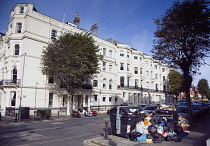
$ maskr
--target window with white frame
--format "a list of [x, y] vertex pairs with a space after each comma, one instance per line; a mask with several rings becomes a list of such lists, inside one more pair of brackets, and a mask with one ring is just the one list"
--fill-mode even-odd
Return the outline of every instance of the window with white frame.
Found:
[[120, 79], [120, 86], [123, 87], [124, 87], [124, 76], [121, 76]]
[[138, 57], [140, 58], [140, 61], [142, 61], [142, 57]]
[[109, 72], [112, 73], [112, 64], [110, 62], [109, 67]]
[[162, 68], [162, 72], [165, 72], [165, 68]]
[[96, 76], [94, 76], [93, 81], [93, 87], [98, 87], [98, 77]]
[[109, 102], [113, 101], [112, 100], [112, 97], [109, 97]]
[[138, 67], [134, 67], [134, 74], [138, 74]]
[[109, 56], [112, 57], [112, 50], [109, 50]]
[[149, 61], [145, 61], [146, 66], [149, 66]]
[[24, 7], [20, 7], [20, 9], [19, 13], [22, 14], [24, 13]]
[[14, 56], [15, 55], [19, 55], [20, 48], [19, 44], [15, 44]]
[[128, 50], [127, 52], [127, 58], [131, 57], [130, 56], [130, 52]]
[[155, 84], [155, 88], [157, 92], [158, 90], [158, 84]]
[[106, 79], [104, 77], [103, 82], [103, 88], [106, 89]]
[[138, 79], [135, 79], [135, 88], [138, 88]]
[[103, 48], [103, 55], [106, 56], [106, 48]]
[[51, 107], [53, 106], [53, 93], [49, 93], [49, 105], [48, 103], [49, 107]]
[[11, 106], [16, 106], [16, 91], [12, 91], [11, 94]]
[[142, 76], [142, 68], [140, 68], [140, 73]]
[[163, 81], [165, 81], [165, 76], [163, 76]]
[[137, 59], [139, 58], [136, 56], [134, 56], [135, 61]]
[[161, 74], [159, 74], [159, 79], [161, 79]]
[[124, 63], [120, 63], [120, 70], [124, 70]]
[[51, 35], [51, 39], [56, 39], [57, 35], [57, 31], [56, 30], [52, 30]]
[[106, 97], [103, 97], [103, 102], [107, 101], [106, 100]]
[[122, 50], [120, 50], [120, 56], [123, 57], [124, 57], [124, 51]]
[[146, 78], [149, 78], [149, 72], [150, 71], [146, 70], [146, 75], [145, 73]]
[[127, 92], [123, 92], [123, 97], [125, 97], [126, 93]]
[[97, 99], [97, 95], [93, 95], [94, 101], [95, 101], [99, 100]]
[[12, 72], [13, 74], [13, 79], [12, 83], [16, 84], [17, 82], [17, 69], [18, 68], [14, 67]]
[[109, 89], [112, 89], [112, 80], [110, 78], [109, 83]]
[[130, 69], [130, 65], [131, 64], [127, 63], [127, 71], [131, 70]]
[[155, 69], [157, 69], [157, 65], [154, 65]]
[[159, 74], [155, 73], [155, 79], [158, 79], [158, 75]]
[[22, 29], [22, 23], [17, 23], [17, 31], [15, 32], [20, 33], [21, 33]]
[[148, 81], [146, 83], [146, 88], [149, 89], [150, 87], [150, 85]]
[[103, 62], [103, 71], [106, 71], [106, 62]]

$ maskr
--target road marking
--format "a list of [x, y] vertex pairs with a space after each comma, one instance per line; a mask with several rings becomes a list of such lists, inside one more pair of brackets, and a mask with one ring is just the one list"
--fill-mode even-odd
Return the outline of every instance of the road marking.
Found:
[[54, 125], [59, 124], [65, 124], [62, 122], [56, 122], [54, 123], [50, 123], [52, 124], [56, 124]]

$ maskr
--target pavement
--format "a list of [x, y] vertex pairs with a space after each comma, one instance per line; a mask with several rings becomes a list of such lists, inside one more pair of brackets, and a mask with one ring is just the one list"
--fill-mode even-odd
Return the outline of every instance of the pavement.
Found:
[[60, 117], [56, 116], [52, 116], [48, 121], [47, 119], [35, 120], [35, 118], [33, 117], [28, 118], [30, 119], [22, 119], [19, 121], [18, 119], [16, 122], [15, 117], [7, 116], [3, 116], [5, 117], [1, 117], [0, 124], [3, 125], [17, 125], [33, 123], [46, 122], [55, 121], [59, 121], [66, 120], [72, 118], [69, 116], [58, 116]]
[[[196, 121], [194, 125], [190, 128], [189, 134], [184, 137], [181, 142], [168, 141], [164, 141], [161, 143], [156, 144], [154, 143], [145, 143], [133, 141], [131, 141], [128, 139], [121, 137], [112, 135], [108, 135], [108, 139], [106, 141], [104, 137], [105, 136], [100, 136], [90, 139], [84, 141], [83, 145], [86, 146], [136, 146], [143, 145], [147, 146], [148, 145], [163, 146], [210, 146], [210, 125], [209, 127], [210, 121], [210, 114], [207, 115], [197, 120]], [[207, 144], [207, 139], [208, 141], [208, 145]]]

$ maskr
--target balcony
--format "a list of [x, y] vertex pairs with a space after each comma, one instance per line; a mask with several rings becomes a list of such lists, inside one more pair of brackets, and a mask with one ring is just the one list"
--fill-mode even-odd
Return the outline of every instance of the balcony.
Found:
[[131, 89], [145, 92], [153, 92], [166, 93], [162, 90], [157, 90], [159, 89], [155, 90], [155, 89], [144, 88], [136, 86], [127, 86], [123, 85], [125, 86], [119, 85], [116, 87], [119, 89], [127, 89], [127, 90]]
[[16, 79], [18, 80], [4, 80], [0, 81], [0, 85], [3, 86], [19, 86], [21, 83], [21, 79]]

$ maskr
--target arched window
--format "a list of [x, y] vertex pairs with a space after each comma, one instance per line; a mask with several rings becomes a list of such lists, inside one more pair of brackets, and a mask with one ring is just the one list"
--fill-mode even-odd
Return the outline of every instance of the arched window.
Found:
[[17, 69], [15, 67], [13, 70], [13, 83], [17, 83]]
[[94, 76], [93, 81], [93, 87], [98, 87], [98, 80], [97, 76]]

